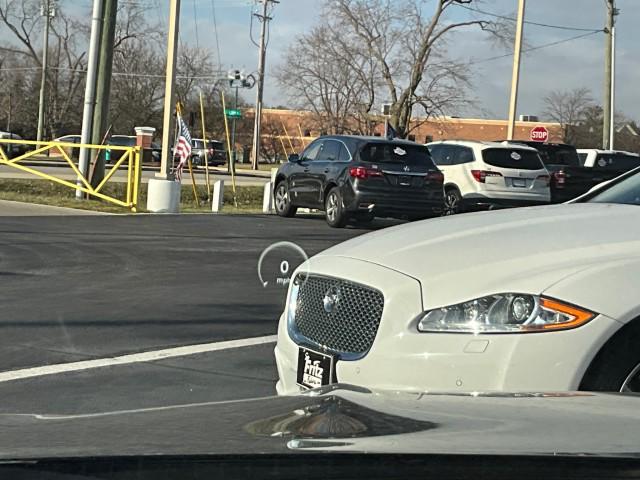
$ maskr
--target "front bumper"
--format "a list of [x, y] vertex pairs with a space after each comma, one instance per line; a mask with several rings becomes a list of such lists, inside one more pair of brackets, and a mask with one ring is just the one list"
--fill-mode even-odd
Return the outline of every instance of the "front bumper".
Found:
[[[364, 387], [389, 390], [447, 392], [506, 391], [564, 391], [577, 390], [587, 367], [606, 340], [620, 327], [619, 323], [601, 314], [587, 324], [572, 330], [540, 333], [479, 335], [442, 333], [419, 333], [415, 326], [415, 318], [423, 311], [419, 283], [415, 279], [376, 265], [348, 258], [318, 257], [311, 267], [311, 272], [345, 278], [377, 288], [385, 294], [385, 306], [377, 336], [370, 351], [361, 359], [352, 361], [338, 360], [336, 364], [336, 381]], [[279, 395], [298, 394], [302, 390], [296, 383], [298, 346], [289, 336], [286, 313], [280, 318], [275, 356], [279, 377], [276, 388]]]

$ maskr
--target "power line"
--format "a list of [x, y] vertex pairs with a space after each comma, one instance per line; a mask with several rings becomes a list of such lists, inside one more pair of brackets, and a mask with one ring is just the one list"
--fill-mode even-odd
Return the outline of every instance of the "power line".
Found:
[[[591, 31], [591, 32], [560, 40], [549, 43], [536, 46], [525, 49], [523, 49], [523, 53], [527, 53], [538, 50], [554, 46], [594, 35], [602, 31]], [[473, 65], [487, 62], [499, 59], [513, 56], [513, 52], [501, 55], [477, 60], [468, 62], [468, 65]]]
[[198, 50], [200, 49], [199, 44], [199, 33], [198, 28], [197, 15], [196, 0], [193, 0], [192, 5], [193, 3], [193, 18], [195, 30], [196, 42], [196, 49]]
[[218, 65], [222, 65], [222, 59], [220, 51], [219, 34], [218, 36], [217, 18], [216, 13], [215, 0], [211, 0], [212, 17], [213, 21], [215, 37], [217, 55], [218, 61]]
[[[601, 32], [605, 30], [603, 29], [583, 28], [579, 27], [575, 27], [560, 25], [548, 24], [536, 22], [529, 21], [525, 20], [524, 23], [536, 26], [557, 29], [572, 31], [597, 32]], [[466, 6], [458, 3], [453, 3], [458, 7], [481, 14], [515, 22], [516, 18], [506, 16], [498, 14], [491, 12], [484, 11], [479, 9]]]

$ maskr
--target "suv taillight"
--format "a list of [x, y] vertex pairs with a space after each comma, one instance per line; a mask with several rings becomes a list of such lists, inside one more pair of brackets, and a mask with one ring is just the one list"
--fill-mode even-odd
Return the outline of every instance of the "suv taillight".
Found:
[[350, 167], [349, 172], [350, 176], [357, 179], [365, 179], [371, 177], [382, 177], [383, 173], [378, 170], [366, 168], [361, 166], [359, 167]]
[[428, 172], [425, 178], [427, 182], [440, 183], [444, 183], [444, 175], [442, 172], [438, 171], [436, 172]]
[[566, 179], [566, 175], [564, 171], [560, 170], [561, 171], [558, 171], [553, 174], [555, 186], [558, 188], [564, 188]]
[[539, 175], [537, 178], [537, 180], [542, 180], [544, 183], [545, 181], [546, 186], [549, 186], [550, 182], [550, 176], [548, 175]]
[[502, 177], [502, 174], [498, 172], [489, 171], [481, 170], [471, 170], [471, 172], [475, 180], [480, 183], [485, 183], [486, 178], [489, 177]]

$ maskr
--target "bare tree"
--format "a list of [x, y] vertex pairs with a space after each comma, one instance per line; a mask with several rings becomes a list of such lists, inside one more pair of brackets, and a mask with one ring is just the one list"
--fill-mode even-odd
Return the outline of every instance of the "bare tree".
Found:
[[374, 104], [379, 81], [373, 60], [366, 52], [353, 43], [349, 35], [335, 35], [335, 25], [325, 24], [314, 28], [308, 33], [297, 39], [288, 51], [282, 66], [277, 73], [278, 82], [285, 87], [295, 107], [314, 112], [313, 121], [315, 129], [332, 133], [367, 133], [367, 118]]
[[583, 87], [570, 90], [556, 90], [549, 93], [544, 99], [545, 109], [544, 114], [550, 119], [560, 124], [563, 132], [563, 141], [567, 143], [574, 144], [578, 137], [578, 131], [581, 124], [584, 124], [591, 112], [594, 105], [594, 101], [589, 89]]
[[[450, 61], [443, 64], [446, 48], [445, 40], [449, 34], [462, 28], [473, 26], [486, 28], [489, 23], [483, 20], [453, 21], [445, 19], [445, 12], [454, 4], [470, 4], [475, 0], [437, 0], [433, 2], [418, 0], [332, 0], [327, 3], [328, 9], [336, 18], [341, 31], [351, 31], [360, 41], [360, 48], [366, 48], [368, 56], [375, 60], [377, 69], [380, 73], [385, 95], [391, 102], [390, 122], [400, 136], [405, 137], [409, 131], [414, 106], [419, 105], [423, 107], [425, 116], [441, 113], [447, 105], [446, 96], [440, 99], [433, 98], [438, 91], [437, 84], [466, 81], [463, 67]], [[425, 80], [432, 85], [428, 89], [420, 88]], [[430, 16], [424, 13], [431, 6], [432, 10]]]

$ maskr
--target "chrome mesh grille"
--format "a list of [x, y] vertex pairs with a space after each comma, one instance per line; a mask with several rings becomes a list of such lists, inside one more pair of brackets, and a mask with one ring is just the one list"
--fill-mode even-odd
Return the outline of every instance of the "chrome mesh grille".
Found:
[[[329, 277], [310, 275], [308, 276], [299, 276], [296, 280], [300, 282], [295, 313], [295, 327], [298, 333], [315, 344], [339, 353], [364, 354], [371, 348], [379, 326], [384, 306], [384, 298], [382, 292], [363, 285]], [[323, 301], [328, 292], [336, 292], [336, 287], [339, 291], [339, 300], [330, 314], [325, 310]]]

